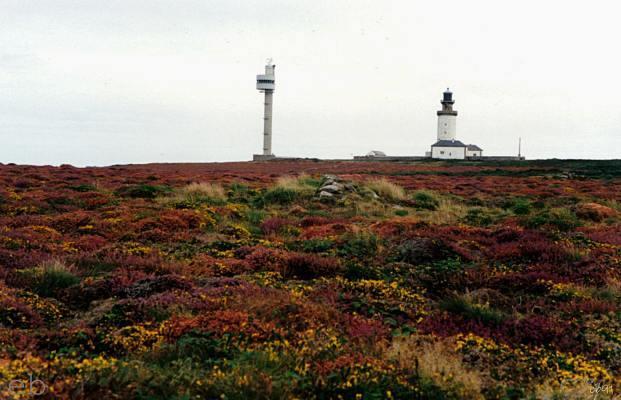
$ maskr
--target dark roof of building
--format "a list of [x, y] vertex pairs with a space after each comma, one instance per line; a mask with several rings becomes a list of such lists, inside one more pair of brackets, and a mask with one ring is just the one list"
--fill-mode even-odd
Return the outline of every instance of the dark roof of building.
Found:
[[466, 145], [460, 141], [456, 140], [439, 140], [430, 147], [466, 147]]
[[468, 144], [467, 146], [467, 150], [474, 151], [481, 151], [484, 149], [482, 149], [476, 145], [472, 144]]

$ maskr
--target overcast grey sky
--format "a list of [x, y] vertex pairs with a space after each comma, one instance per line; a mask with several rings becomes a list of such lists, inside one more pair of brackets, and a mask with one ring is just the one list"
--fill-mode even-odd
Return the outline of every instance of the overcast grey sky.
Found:
[[0, 0], [0, 163], [103, 165], [118, 163], [247, 160], [262, 149], [262, 95], [255, 90], [255, 74], [262, 73], [266, 57], [275, 58], [277, 87], [274, 99], [274, 153], [280, 156], [345, 157], [375, 149], [398, 155], [422, 155], [436, 139], [437, 110], [443, 89], [449, 87], [454, 91], [458, 139], [481, 146], [487, 155], [516, 154], [519, 135], [523, 137], [523, 153], [530, 158], [620, 158], [621, 150], [621, 53], [619, 49], [621, 7], [616, 1], [472, 0], [415, 1], [411, 0], [260, 0], [105, 0]]

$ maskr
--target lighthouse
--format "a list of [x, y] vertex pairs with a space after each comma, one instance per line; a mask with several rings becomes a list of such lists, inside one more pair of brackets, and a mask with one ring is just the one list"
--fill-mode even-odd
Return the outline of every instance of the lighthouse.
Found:
[[254, 160], [265, 160], [274, 158], [272, 151], [272, 117], [273, 95], [275, 88], [275, 66], [272, 62], [272, 59], [268, 59], [265, 66], [265, 73], [256, 76], [256, 89], [265, 94], [264, 95], [263, 140], [263, 152], [259, 155], [254, 155]]
[[437, 142], [431, 146], [431, 151], [428, 153], [431, 158], [438, 159], [452, 159], [456, 160], [473, 159], [480, 159], [482, 156], [482, 149], [476, 145], [472, 144], [466, 144], [456, 139], [456, 123], [457, 111], [453, 109], [454, 102], [453, 98], [453, 94], [448, 88], [443, 94], [442, 102], [442, 109], [437, 112], [438, 119], [437, 136]]
[[456, 118], [458, 113], [453, 108], [454, 101], [452, 97], [453, 93], [448, 89], [443, 93], [443, 98], [441, 102], [442, 106], [442, 110], [437, 111], [438, 120], [437, 139], [439, 141], [444, 140], [448, 140], [452, 141], [456, 139]]

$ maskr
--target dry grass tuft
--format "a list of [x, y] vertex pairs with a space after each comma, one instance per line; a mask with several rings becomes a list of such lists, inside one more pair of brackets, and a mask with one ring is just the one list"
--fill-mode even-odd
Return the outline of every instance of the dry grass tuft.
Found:
[[301, 174], [297, 176], [282, 176], [277, 179], [275, 187], [278, 188], [294, 191], [294, 192], [305, 195], [314, 194], [316, 187], [308, 183], [313, 180], [309, 175], [305, 174]]
[[227, 195], [225, 189], [219, 183], [196, 182], [188, 185], [180, 189], [169, 195], [159, 197], [155, 200], [161, 204], [170, 206], [181, 203], [199, 204], [204, 203], [210, 203], [212, 202], [219, 203], [227, 201]]
[[367, 201], [363, 200], [359, 200], [352, 203], [354, 215], [358, 216], [373, 217], [384, 217], [388, 214], [390, 209], [387, 205], [380, 202], [381, 201], [373, 200]]
[[406, 193], [404, 189], [400, 186], [390, 181], [385, 178], [380, 178], [378, 179], [373, 179], [366, 182], [366, 186], [372, 190], [380, 196], [386, 199], [394, 201], [402, 201], [406, 199]]
[[607, 277], [605, 286], [597, 287], [582, 288], [582, 292], [587, 292], [589, 296], [597, 299], [610, 301], [615, 302], [621, 300], [621, 280], [614, 277]]
[[207, 197], [212, 199], [221, 200], [226, 200], [226, 192], [220, 184], [216, 183], [199, 182], [195, 182], [188, 185], [182, 188], [181, 192], [187, 196], [202, 197]]
[[421, 220], [432, 224], [443, 225], [457, 225], [466, 215], [468, 210], [467, 206], [458, 203], [450, 199], [440, 197], [437, 209], [433, 211], [429, 210], [421, 211], [416, 214]]
[[440, 387], [458, 394], [460, 399], [471, 399], [476, 400], [483, 399], [482, 390], [484, 386], [485, 377], [481, 372], [467, 368], [463, 363], [460, 355], [456, 353], [449, 340], [443, 341], [433, 340], [429, 337], [412, 336], [394, 339], [392, 345], [388, 350], [387, 355], [394, 360], [403, 368], [417, 369], [420, 374], [430, 379]]
[[611, 200], [606, 199], [606, 200], [601, 201], [602, 204], [615, 210], [621, 212], [621, 202], [615, 199], [609, 199]]

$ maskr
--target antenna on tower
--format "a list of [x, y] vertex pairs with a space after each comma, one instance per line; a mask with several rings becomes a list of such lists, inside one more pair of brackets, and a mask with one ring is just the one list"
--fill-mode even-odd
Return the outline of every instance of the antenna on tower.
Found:
[[521, 137], [519, 137], [518, 153], [518, 158], [521, 158]]

